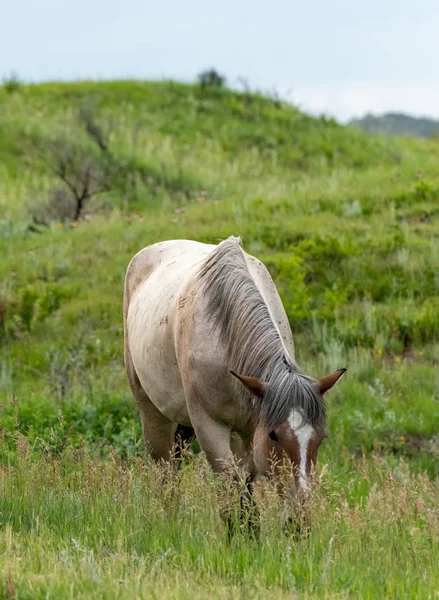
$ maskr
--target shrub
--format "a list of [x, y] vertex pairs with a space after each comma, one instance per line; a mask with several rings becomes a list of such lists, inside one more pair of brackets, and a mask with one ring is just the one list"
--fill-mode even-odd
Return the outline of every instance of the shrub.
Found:
[[54, 221], [58, 222], [73, 221], [75, 216], [76, 206], [75, 200], [71, 193], [64, 188], [58, 187], [53, 187], [49, 192], [49, 199], [45, 202], [35, 203], [27, 202], [27, 210], [34, 223], [38, 225], [45, 225]]
[[84, 145], [72, 141], [64, 137], [59, 137], [54, 140], [43, 141], [43, 155], [49, 168], [62, 184], [52, 188], [49, 193], [49, 200], [35, 205], [28, 205], [28, 212], [36, 223], [46, 225], [54, 220], [62, 221], [69, 220], [78, 221], [82, 216], [87, 205], [91, 198], [111, 189], [114, 166], [110, 160], [100, 158]]
[[431, 180], [423, 179], [416, 183], [412, 190], [398, 195], [395, 199], [395, 205], [397, 209], [404, 206], [410, 206], [417, 203], [427, 201], [437, 201], [439, 198], [439, 186]]
[[26, 286], [21, 292], [20, 297], [20, 301], [19, 316], [23, 325], [25, 329], [30, 330], [34, 319], [35, 309], [36, 304], [38, 297], [36, 290], [31, 286]]
[[21, 81], [16, 73], [12, 72], [7, 78], [3, 78], [3, 86], [5, 89], [7, 93], [11, 94], [16, 92], [20, 89], [21, 85]]
[[213, 87], [220, 88], [224, 86], [226, 82], [225, 76], [219, 74], [216, 70], [212, 68], [213, 69], [206, 70], [202, 72], [198, 75], [198, 80], [202, 89], [209, 87]]
[[19, 322], [27, 331], [30, 331], [36, 321], [43, 321], [50, 315], [61, 307], [61, 303], [63, 299], [72, 297], [73, 291], [70, 286], [62, 286], [56, 283], [49, 283], [43, 287], [36, 285], [27, 285], [20, 290], [18, 296], [18, 304], [16, 312]]
[[283, 300], [284, 306], [292, 324], [299, 324], [305, 320], [309, 319], [312, 315], [310, 306], [311, 300], [307, 287], [305, 283], [306, 271], [302, 259], [298, 256], [290, 255], [288, 256], [282, 255], [264, 257], [264, 262], [274, 278]]

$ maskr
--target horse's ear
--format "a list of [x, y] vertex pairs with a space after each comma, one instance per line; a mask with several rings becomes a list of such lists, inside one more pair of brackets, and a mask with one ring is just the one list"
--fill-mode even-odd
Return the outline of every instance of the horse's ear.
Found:
[[326, 392], [333, 387], [333, 386], [347, 370], [346, 368], [342, 368], [327, 376], [317, 381], [317, 386], [319, 391], [322, 395]]
[[232, 371], [229, 372], [239, 380], [250, 393], [257, 397], [262, 398], [264, 394], [268, 387], [267, 383], [257, 378], [240, 375]]

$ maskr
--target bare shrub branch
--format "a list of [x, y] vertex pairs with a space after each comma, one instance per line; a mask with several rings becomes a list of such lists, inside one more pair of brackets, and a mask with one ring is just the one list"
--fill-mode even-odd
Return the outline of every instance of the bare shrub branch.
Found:
[[35, 223], [46, 224], [54, 219], [63, 221], [67, 219], [75, 221], [79, 220], [83, 214], [86, 203], [93, 197], [103, 192], [111, 189], [112, 181], [111, 165], [105, 161], [100, 161], [91, 154], [86, 148], [72, 142], [65, 138], [58, 138], [52, 141], [45, 142], [43, 150], [43, 158], [51, 172], [62, 182], [63, 186], [56, 186], [50, 190], [48, 201], [30, 209], [29, 211]]
[[91, 106], [85, 105], [79, 110], [79, 121], [84, 127], [86, 132], [89, 136], [103, 152], [108, 152], [109, 149], [108, 144], [108, 134], [104, 133], [102, 127], [97, 123], [94, 112]]

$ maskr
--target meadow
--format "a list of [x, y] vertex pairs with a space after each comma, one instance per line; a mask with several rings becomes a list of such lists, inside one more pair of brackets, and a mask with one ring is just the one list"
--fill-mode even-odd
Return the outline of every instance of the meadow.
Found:
[[[343, 126], [326, 117], [314, 118], [275, 98], [209, 86], [127, 81], [26, 85], [7, 81], [0, 89], [0, 598], [35, 599], [60, 598], [435, 598], [439, 593], [439, 378], [439, 141], [374, 136]], [[278, 500], [270, 483], [259, 481], [256, 492], [262, 511], [262, 529], [259, 543], [239, 534], [229, 543], [219, 512], [218, 486], [196, 444], [178, 476], [150, 463], [144, 453], [139, 417], [123, 371], [122, 284], [129, 259], [140, 249], [159, 240], [185, 238], [215, 243], [231, 235], [242, 235], [244, 248], [265, 262], [279, 290], [292, 327], [298, 363], [314, 378], [344, 366], [349, 370], [328, 397], [329, 436], [320, 447], [310, 536], [296, 541], [282, 533]]]

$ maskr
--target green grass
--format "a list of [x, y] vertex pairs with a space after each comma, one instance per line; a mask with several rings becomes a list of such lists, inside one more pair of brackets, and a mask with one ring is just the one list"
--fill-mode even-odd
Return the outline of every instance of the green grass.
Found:
[[[435, 486], [426, 476], [413, 476], [405, 464], [396, 471], [378, 457], [360, 460], [348, 486], [341, 484], [330, 469], [323, 474], [314, 495], [311, 512], [312, 528], [309, 536], [294, 542], [283, 534], [280, 525], [278, 500], [272, 487], [265, 482], [258, 484], [257, 496], [263, 508], [263, 525], [259, 544], [239, 534], [230, 545], [217, 511], [216, 486], [206, 461], [198, 459], [189, 463], [177, 477], [139, 459], [122, 464], [117, 458], [103, 463], [84, 450], [67, 449], [57, 457], [49, 453], [36, 462], [25, 439], [19, 438], [17, 460], [1, 469], [2, 501], [2, 532], [0, 562], [3, 574], [8, 572], [18, 598], [133, 598], [152, 597], [205, 598], [208, 594], [219, 598], [264, 597], [285, 598], [297, 595], [304, 598], [393, 597], [428, 597], [439, 585], [436, 561], [438, 523]], [[8, 583], [4, 582], [4, 597], [8, 597]]]
[[[439, 277], [439, 144], [435, 140], [385, 139], [340, 126], [332, 120], [311, 118], [292, 107], [261, 96], [170, 83], [111, 82], [0, 87], [0, 441], [0, 597], [33, 598], [239, 598], [243, 597], [304, 598], [427, 598], [438, 593], [439, 389]], [[219, 513], [222, 496], [201, 455], [186, 465], [179, 478], [164, 474], [144, 460], [139, 419], [124, 376], [121, 311], [123, 280], [128, 261], [140, 248], [162, 239], [187, 238], [214, 243], [232, 234], [242, 234], [245, 248], [266, 263], [280, 292], [294, 332], [298, 362], [315, 378], [346, 365], [348, 373], [328, 398], [329, 437], [318, 452], [321, 483], [314, 492], [311, 536], [295, 542], [280, 531], [279, 509], [273, 489], [264, 481], [257, 488], [263, 515], [260, 545], [239, 535], [229, 547]], [[113, 188], [91, 200], [85, 218], [74, 224], [63, 218], [30, 230], [32, 209], [45, 203], [57, 181], [44, 154], [52, 140], [61, 136], [92, 161], [103, 158], [76, 118], [82, 106], [92, 106], [100, 126], [107, 133], [113, 172]]]

